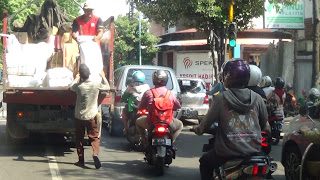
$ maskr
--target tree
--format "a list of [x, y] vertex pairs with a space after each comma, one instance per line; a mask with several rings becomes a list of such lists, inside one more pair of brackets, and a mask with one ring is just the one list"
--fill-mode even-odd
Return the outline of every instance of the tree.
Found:
[[[219, 41], [217, 39], [212, 45], [212, 52], [215, 45], [220, 55], [224, 50], [224, 44], [225, 34], [224, 30], [226, 25], [229, 21], [229, 8], [231, 3], [234, 2], [234, 11], [233, 16], [234, 22], [236, 22], [239, 29], [246, 29], [248, 26], [251, 19], [263, 15], [264, 11], [264, 4], [265, 0], [199, 0], [127, 0], [129, 1], [133, 1], [137, 8], [139, 10], [144, 13], [147, 17], [159, 24], [161, 24], [165, 27], [181, 24], [189, 28], [196, 28], [200, 31], [204, 31], [208, 36], [213, 29], [214, 34], [219, 35], [221, 44], [213, 45]], [[275, 4], [279, 3], [290, 4], [295, 3], [299, 0], [273, 0]], [[215, 66], [215, 60], [213, 59], [214, 64]], [[218, 64], [221, 65], [222, 61]]]
[[[130, 65], [139, 64], [139, 28], [138, 30], [139, 24], [139, 14], [136, 12], [130, 20], [128, 16], [119, 15], [115, 22], [115, 31], [114, 54], [115, 65], [121, 64], [122, 65]], [[141, 20], [141, 30], [142, 64], [145, 65], [152, 65], [153, 63], [152, 61], [155, 56], [155, 53], [160, 49], [154, 46], [161, 40], [160, 39], [150, 34], [148, 30], [150, 26], [147, 20]]]

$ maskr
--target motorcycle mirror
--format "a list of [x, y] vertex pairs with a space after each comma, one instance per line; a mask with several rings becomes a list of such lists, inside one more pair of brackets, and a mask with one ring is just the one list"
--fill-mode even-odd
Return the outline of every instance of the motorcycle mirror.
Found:
[[299, 109], [299, 114], [302, 116], [307, 116], [309, 112], [308, 113], [308, 109], [307, 106], [301, 106]]

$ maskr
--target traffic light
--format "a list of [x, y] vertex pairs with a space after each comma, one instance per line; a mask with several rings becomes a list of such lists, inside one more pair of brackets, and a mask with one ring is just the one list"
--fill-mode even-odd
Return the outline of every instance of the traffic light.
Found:
[[230, 47], [234, 47], [236, 46], [237, 30], [237, 24], [234, 22], [230, 23], [229, 23], [228, 27], [228, 31], [229, 45]]

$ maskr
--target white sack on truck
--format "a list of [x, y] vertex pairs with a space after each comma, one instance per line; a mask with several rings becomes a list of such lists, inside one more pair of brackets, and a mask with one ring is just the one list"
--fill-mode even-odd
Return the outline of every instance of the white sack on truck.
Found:
[[50, 69], [47, 71], [47, 75], [44, 81], [43, 82], [43, 86], [46, 87], [64, 87], [68, 86], [72, 83], [73, 79], [73, 72], [71, 71], [67, 68], [63, 67], [62, 68], [58, 67], [56, 68]]
[[12, 87], [41, 87], [42, 83], [43, 80], [46, 75], [46, 74], [44, 71], [43, 73], [39, 73], [33, 76], [28, 76], [12, 75], [8, 75], [8, 77], [7, 81], [9, 82], [9, 86]]
[[38, 73], [32, 76], [28, 76], [14, 75], [8, 75], [8, 77], [7, 82], [8, 82], [10, 87], [42, 87], [43, 81], [46, 76], [47, 73], [45, 72], [41, 72], [43, 73]]
[[8, 75], [8, 80], [10, 88], [11, 87], [33, 87], [31, 83], [32, 79], [33, 81], [33, 76], [26, 76], [12, 75]]
[[100, 47], [97, 42], [95, 42], [91, 39], [93, 39], [93, 36], [80, 36], [79, 39], [79, 49], [80, 51], [81, 63], [85, 63], [88, 67], [90, 70], [91, 75], [90, 75], [89, 79], [94, 82], [101, 82], [102, 79], [99, 74], [100, 74], [103, 69], [103, 64], [102, 55]]
[[46, 70], [47, 62], [51, 56], [54, 51], [54, 47], [51, 42], [50, 44], [42, 42], [37, 44], [20, 44], [17, 39], [14, 35], [9, 35], [8, 40], [8, 52], [6, 55], [6, 63], [9, 76], [10, 75], [33, 75], [36, 73], [41, 73]]

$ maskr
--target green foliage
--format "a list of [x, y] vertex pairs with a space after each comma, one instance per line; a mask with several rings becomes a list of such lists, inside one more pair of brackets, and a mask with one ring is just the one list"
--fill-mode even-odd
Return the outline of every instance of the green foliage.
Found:
[[[126, 16], [119, 15], [115, 22], [115, 35], [114, 52], [114, 56], [115, 64], [130, 65], [139, 64], [139, 17], [138, 12], [130, 19]], [[141, 47], [142, 65], [153, 65], [152, 59], [156, 56], [155, 55], [159, 48], [154, 47], [160, 40], [160, 38], [157, 38], [149, 33], [148, 30], [150, 26], [148, 22], [142, 19], [141, 22]]]
[[[161, 24], [165, 27], [172, 25], [175, 25], [179, 23], [187, 27], [198, 28], [199, 30], [203, 30], [207, 32], [212, 29], [218, 29], [223, 28], [225, 24], [229, 23], [229, 8], [232, 0], [133, 0], [137, 8], [142, 12], [149, 18], [160, 24]], [[264, 11], [264, 0], [235, 0], [234, 7], [234, 20], [240, 28], [248, 28], [249, 23], [251, 19], [263, 15]], [[297, 2], [297, 0], [274, 0], [275, 3], [283, 3], [288, 4]]]

